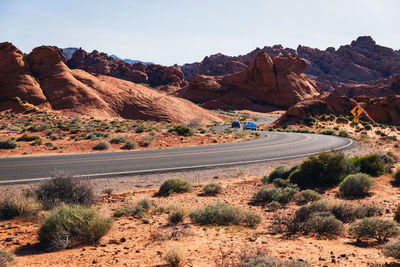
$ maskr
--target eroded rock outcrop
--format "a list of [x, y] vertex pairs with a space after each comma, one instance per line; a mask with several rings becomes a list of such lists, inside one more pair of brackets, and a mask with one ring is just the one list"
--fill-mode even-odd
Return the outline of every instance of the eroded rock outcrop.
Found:
[[115, 118], [157, 120], [181, 123], [188, 123], [193, 120], [201, 121], [206, 124], [215, 121], [221, 121], [219, 115], [197, 106], [189, 101], [160, 93], [153, 89], [127, 81], [103, 75], [93, 75], [79, 69], [71, 69], [64, 63], [64, 59], [58, 48], [47, 46], [35, 48], [30, 54], [26, 56], [11, 44], [3, 42], [0, 46], [0, 80], [2, 101], [8, 101], [17, 96], [34, 104], [41, 104], [47, 107], [49, 111], [58, 111], [64, 114], [90, 116], [101, 118]]
[[205, 76], [203, 75], [194, 77], [188, 86], [179, 92], [180, 95], [192, 101], [201, 103], [205, 106], [210, 107], [211, 103], [214, 108], [219, 104], [221, 108], [247, 108], [258, 109], [263, 106], [267, 105], [271, 105], [283, 107], [289, 107], [300, 101], [321, 95], [321, 93], [316, 84], [303, 73], [306, 68], [306, 63], [301, 59], [291, 56], [279, 56], [272, 59], [265, 52], [261, 52], [256, 57], [254, 61], [244, 70], [233, 74], [222, 76]]

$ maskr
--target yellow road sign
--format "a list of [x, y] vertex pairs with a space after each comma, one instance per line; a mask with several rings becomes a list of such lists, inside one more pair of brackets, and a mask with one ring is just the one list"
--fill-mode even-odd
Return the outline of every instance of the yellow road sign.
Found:
[[356, 117], [352, 120], [356, 123], [359, 123], [359, 119], [360, 118]]
[[364, 112], [357, 106], [355, 106], [350, 112], [354, 115], [352, 116], [358, 117]]

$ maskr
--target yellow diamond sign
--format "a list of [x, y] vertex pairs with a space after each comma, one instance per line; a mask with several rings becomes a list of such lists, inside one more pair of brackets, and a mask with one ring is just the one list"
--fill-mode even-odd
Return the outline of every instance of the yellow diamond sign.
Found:
[[352, 113], [354, 117], [358, 118], [363, 112], [358, 106], [355, 106], [350, 112]]

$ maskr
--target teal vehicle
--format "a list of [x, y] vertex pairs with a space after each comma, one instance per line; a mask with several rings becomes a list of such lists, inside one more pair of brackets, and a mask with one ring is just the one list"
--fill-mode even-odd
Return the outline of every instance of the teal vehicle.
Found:
[[231, 128], [240, 128], [241, 126], [239, 121], [238, 120], [234, 120], [231, 125]]
[[245, 122], [243, 126], [243, 130], [257, 130], [257, 126], [256, 123], [252, 121], [247, 121], [249, 122]]

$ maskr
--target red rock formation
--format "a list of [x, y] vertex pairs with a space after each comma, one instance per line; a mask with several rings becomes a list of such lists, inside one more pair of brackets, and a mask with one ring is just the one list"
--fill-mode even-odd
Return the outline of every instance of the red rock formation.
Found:
[[389, 96], [376, 98], [368, 96], [355, 97], [355, 100], [360, 103], [361, 107], [377, 122], [398, 125], [400, 125], [400, 95], [393, 95]]
[[138, 83], [148, 83], [153, 86], [164, 85], [170, 85], [179, 86], [183, 81], [185, 77], [178, 66], [173, 66], [169, 67], [160, 65], [153, 64], [145, 65], [141, 63], [137, 63], [131, 64], [121, 60], [110, 57], [104, 53], [100, 53], [95, 50], [89, 54], [85, 51], [79, 48], [72, 56], [68, 63], [68, 67], [75, 69], [75, 68], [84, 70], [91, 73], [106, 75]]
[[179, 92], [180, 95], [190, 100], [197, 102], [205, 103], [204, 105], [209, 107], [212, 101], [214, 108], [219, 103], [221, 107], [240, 108], [254, 108], [255, 106], [272, 105], [284, 107], [289, 107], [300, 101], [322, 94], [316, 86], [314, 82], [303, 73], [306, 68], [306, 63], [301, 59], [290, 56], [279, 56], [272, 59], [264, 52], [260, 52], [253, 62], [243, 71], [228, 75], [212, 77], [208, 76], [195, 76], [188, 86]]
[[[190, 80], [196, 75], [207, 75], [211, 76], [224, 75], [240, 71], [240, 69], [233, 69], [225, 66], [240, 63], [246, 65], [253, 61], [259, 52], [265, 52], [272, 57], [280, 55], [292, 55], [305, 59], [307, 64], [306, 74], [316, 81], [318, 86], [325, 91], [333, 92], [336, 89], [342, 88], [339, 92], [344, 95], [352, 94], [351, 91], [357, 92], [365, 86], [368, 93], [375, 95], [386, 95], [387, 91], [378, 89], [378, 93], [373, 92], [373, 87], [368, 86], [373, 81], [379, 79], [388, 78], [392, 75], [400, 73], [400, 51], [394, 51], [393, 49], [377, 45], [371, 37], [367, 36], [363, 36], [354, 41], [349, 45], [342, 46], [337, 50], [331, 47], [325, 50], [321, 50], [304, 46], [300, 46], [295, 50], [277, 45], [270, 47], [259, 48], [245, 55], [234, 57], [218, 54], [205, 58], [201, 63], [185, 64], [182, 68], [186, 79]], [[243, 65], [239, 68], [245, 68]]]
[[[57, 48], [46, 46], [35, 48], [28, 56], [24, 56], [20, 51], [10, 44], [0, 44], [0, 75], [0, 81], [3, 99], [5, 102], [17, 96], [32, 103], [47, 104], [50, 110], [57, 110], [65, 114], [91, 116], [102, 118], [116, 118], [158, 120], [183, 123], [188, 123], [195, 119], [207, 123], [222, 120], [217, 114], [199, 107], [189, 101], [160, 93], [153, 89], [127, 81], [111, 77], [100, 75], [94, 76], [82, 70], [76, 69], [71, 70], [65, 64]], [[14, 75], [11, 82], [7, 74]]]
[[22, 98], [22, 100], [26, 100], [33, 104], [39, 105], [45, 103], [46, 99], [35, 76], [31, 72], [30, 67], [26, 60], [23, 53], [10, 43], [6, 42], [4, 43], [0, 43], [0, 101], [6, 101], [18, 96]]

